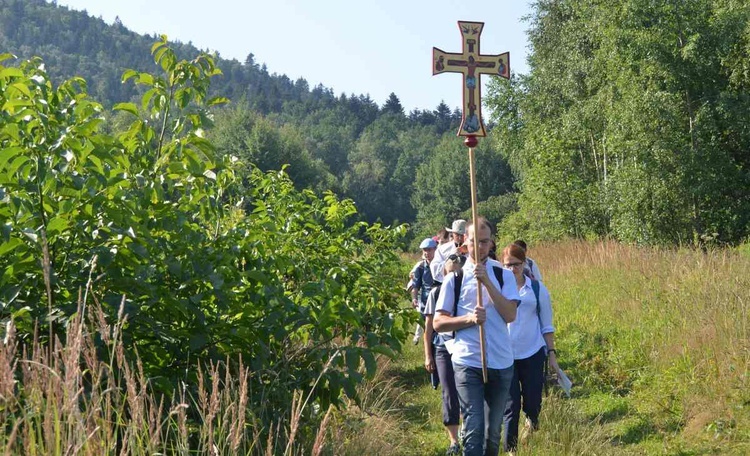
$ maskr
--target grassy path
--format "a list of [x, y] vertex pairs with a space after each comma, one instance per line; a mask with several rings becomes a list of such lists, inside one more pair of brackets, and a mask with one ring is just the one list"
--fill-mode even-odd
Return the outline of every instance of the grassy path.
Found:
[[[519, 451], [518, 455], [619, 455], [642, 454], [667, 455], [750, 454], [750, 256], [727, 250], [704, 253], [684, 250], [668, 251], [632, 247], [611, 243], [570, 242], [537, 247], [532, 256], [542, 266], [546, 284], [552, 292], [560, 363], [574, 381], [573, 397], [565, 399], [556, 394], [544, 398], [540, 429]], [[372, 393], [386, 406], [379, 409], [381, 427], [367, 434], [389, 443], [387, 450], [369, 448], [345, 454], [443, 455], [448, 442], [441, 424], [440, 393], [431, 389], [423, 364], [422, 346], [414, 346], [409, 341], [399, 359], [384, 364]]]
[[[444, 455], [448, 445], [448, 440], [441, 421], [441, 401], [440, 390], [433, 390], [426, 372], [423, 367], [423, 346], [408, 343], [400, 359], [385, 366], [383, 376], [393, 379], [395, 387], [393, 391], [395, 402], [392, 412], [395, 420], [400, 421], [404, 439], [398, 453], [402, 455], [417, 455], [440, 456]], [[577, 410], [576, 400], [563, 399], [556, 393], [545, 398], [544, 410], [542, 419], [543, 423], [556, 422], [556, 426], [547, 426], [538, 433], [533, 435], [525, 445], [519, 448], [519, 454], [623, 454], [611, 448], [604, 434], [604, 429], [600, 420], [587, 418]]]
[[407, 393], [401, 395], [400, 406], [400, 416], [407, 439], [403, 455], [418, 455], [433, 456], [444, 455], [448, 444], [448, 440], [442, 425], [441, 399], [440, 390], [433, 390], [427, 373], [423, 366], [424, 362], [423, 348], [422, 344], [414, 345], [409, 341], [405, 346], [402, 358], [389, 365], [385, 374], [397, 379], [397, 386]]

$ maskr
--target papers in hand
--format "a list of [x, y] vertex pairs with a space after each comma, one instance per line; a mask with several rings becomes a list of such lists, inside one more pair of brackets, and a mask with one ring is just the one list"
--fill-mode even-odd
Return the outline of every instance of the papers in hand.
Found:
[[566, 374], [558, 366], [556, 369], [557, 383], [568, 397], [570, 396], [570, 392], [572, 387], [572, 382]]

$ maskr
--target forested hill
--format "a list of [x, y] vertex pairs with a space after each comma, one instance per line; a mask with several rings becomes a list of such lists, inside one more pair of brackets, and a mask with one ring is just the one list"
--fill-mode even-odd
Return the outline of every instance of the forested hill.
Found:
[[[750, 2], [746, 0], [699, 0], [676, 3], [670, 0], [619, 0], [606, 7], [583, 0], [536, 1], [529, 19], [529, 74], [511, 79], [491, 78], [484, 101], [494, 114], [490, 133], [477, 150], [477, 180], [480, 211], [502, 225], [499, 231], [507, 236], [541, 240], [570, 237], [602, 237], [647, 244], [735, 244], [750, 237], [750, 131], [746, 117], [750, 109]], [[254, 61], [250, 42], [246, 61], [215, 59], [223, 74], [212, 79], [213, 94], [227, 96], [233, 103], [216, 113], [215, 127], [207, 133], [219, 152], [236, 156], [264, 170], [285, 168], [298, 188], [311, 188], [320, 193], [329, 189], [356, 202], [359, 214], [368, 222], [413, 222], [415, 237], [429, 234], [469, 209], [468, 165], [455, 134], [460, 115], [443, 103], [433, 109], [405, 113], [395, 92], [381, 104], [364, 95], [338, 95], [322, 84], [311, 89], [304, 79], [293, 81]], [[102, 20], [40, 0], [0, 0], [0, 51], [26, 58], [39, 54], [54, 80], [80, 75], [87, 79], [90, 96], [107, 107], [136, 97], [134, 83], [120, 83], [124, 69], [157, 72], [149, 51], [156, 37], [135, 34], [121, 24], [108, 25]], [[188, 43], [171, 43], [179, 58], [191, 59], [200, 51]]]
[[[304, 78], [293, 81], [286, 76], [276, 74], [254, 60], [251, 42], [245, 62], [217, 57], [216, 61], [223, 74], [212, 78], [212, 93], [231, 99], [230, 107], [218, 113], [212, 139], [220, 152], [233, 154], [265, 170], [280, 168], [284, 165], [297, 186], [321, 191], [332, 190], [341, 196], [353, 198], [362, 217], [371, 222], [417, 222], [418, 231], [428, 234], [468, 209], [470, 198], [465, 182], [467, 170], [460, 167], [446, 171], [439, 166], [455, 154], [457, 140], [455, 136], [461, 113], [442, 103], [433, 110], [415, 110], [406, 114], [395, 93], [380, 106], [367, 95], [336, 95], [333, 89], [320, 85], [311, 89]], [[121, 84], [122, 73], [127, 69], [152, 72], [157, 70], [149, 50], [158, 37], [140, 35], [128, 30], [118, 19], [112, 26], [87, 14], [40, 0], [0, 0], [0, 51], [12, 53], [22, 59], [40, 56], [52, 78], [58, 82], [76, 75], [87, 80], [89, 95], [106, 107], [132, 99], [138, 94], [134, 84]], [[503, 210], [513, 207], [514, 198], [507, 194], [512, 187], [512, 176], [503, 159], [487, 147], [477, 151], [478, 164], [487, 165], [495, 174], [478, 181], [480, 201], [488, 199]], [[177, 42], [171, 44], [179, 58], [191, 59], [200, 52], [194, 45]]]
[[[106, 106], [131, 98], [134, 94], [134, 86], [120, 83], [123, 71], [130, 68], [142, 71], [153, 71], [154, 65], [149, 49], [159, 36], [141, 35], [129, 30], [117, 18], [114, 25], [105, 24], [104, 19], [91, 17], [86, 11], [77, 11], [42, 0], [0, 0], [0, 46], [22, 59], [37, 55], [43, 57], [50, 75], [57, 78], [68, 78], [76, 75], [84, 77], [90, 83], [89, 94]], [[269, 73], [266, 65], [256, 62], [250, 50], [244, 62], [224, 59], [218, 54], [216, 61], [224, 74], [212, 81], [213, 90], [234, 101], [246, 96], [253, 109], [264, 114], [283, 111], [286, 104], [303, 101], [307, 110], [350, 100], [341, 100], [334, 95], [334, 90], [321, 85], [311, 89], [303, 78], [293, 81], [286, 76]], [[442, 105], [438, 110], [441, 118], [437, 119], [432, 111], [412, 113], [413, 120], [436, 125], [445, 131], [459, 114]], [[201, 51], [190, 43], [172, 42], [171, 46], [182, 58], [192, 58]], [[368, 107], [377, 109], [376, 103], [367, 96], [351, 95], [355, 99]]]

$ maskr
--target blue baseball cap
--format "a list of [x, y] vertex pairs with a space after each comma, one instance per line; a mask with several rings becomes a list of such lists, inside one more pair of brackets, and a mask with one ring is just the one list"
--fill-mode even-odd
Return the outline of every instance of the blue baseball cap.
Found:
[[422, 249], [432, 248], [436, 248], [437, 247], [437, 243], [434, 239], [430, 238], [425, 238], [420, 244], [419, 248]]

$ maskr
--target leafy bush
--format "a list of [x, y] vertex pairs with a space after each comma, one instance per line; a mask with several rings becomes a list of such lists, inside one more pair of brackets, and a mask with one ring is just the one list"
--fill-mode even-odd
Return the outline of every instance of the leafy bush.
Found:
[[127, 71], [122, 78], [145, 87], [140, 104], [120, 103], [114, 109], [132, 115], [130, 127], [114, 136], [102, 133], [103, 107], [86, 96], [86, 82], [78, 77], [53, 87], [39, 59], [21, 63], [19, 67], [0, 66], [0, 193], [3, 243], [0, 247], [0, 320], [14, 320], [22, 341], [40, 324], [47, 339], [63, 334], [70, 317], [76, 313], [79, 289], [99, 295], [106, 315], [114, 320], [123, 301], [123, 343], [127, 350], [138, 353], [153, 387], [170, 394], [179, 380], [192, 385], [197, 374], [188, 367], [202, 361], [244, 358], [253, 372], [258, 401], [287, 407], [296, 388], [309, 389], [322, 372], [314, 397], [324, 405], [338, 400], [342, 390], [353, 397], [356, 383], [375, 370], [375, 353], [395, 354], [412, 317], [398, 307], [397, 257], [390, 247], [403, 236], [404, 227], [392, 229], [355, 222], [356, 210], [351, 201], [297, 191], [284, 173], [252, 171], [249, 176], [236, 176], [237, 162], [231, 157], [215, 158], [213, 145], [203, 137], [211, 122], [210, 108], [227, 100], [207, 97], [210, 77], [218, 73], [212, 58], [203, 53], [191, 61], [179, 61], [164, 37], [151, 48], [160, 75]]

